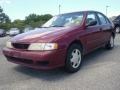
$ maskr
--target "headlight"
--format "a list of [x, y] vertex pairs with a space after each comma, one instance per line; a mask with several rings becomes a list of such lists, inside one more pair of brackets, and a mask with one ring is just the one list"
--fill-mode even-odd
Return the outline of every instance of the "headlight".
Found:
[[58, 44], [56, 43], [34, 43], [30, 44], [30, 45], [28, 49], [29, 50], [42, 50], [40, 51], [47, 50], [53, 50], [58, 49]]
[[13, 48], [12, 44], [10, 43], [12, 42], [7, 42], [6, 45], [7, 48]]

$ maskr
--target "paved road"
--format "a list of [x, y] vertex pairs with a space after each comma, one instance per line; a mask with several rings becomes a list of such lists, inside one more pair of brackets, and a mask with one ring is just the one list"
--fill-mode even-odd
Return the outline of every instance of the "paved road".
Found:
[[0, 55], [3, 48], [4, 47], [5, 47], [6, 42], [10, 40], [11, 37], [7, 36], [8, 37], [0, 37]]
[[[18, 65], [7, 62], [5, 58], [1, 53], [0, 58], [0, 90], [120, 90], [120, 48], [120, 35], [117, 35], [116, 41], [116, 45], [114, 49], [108, 51], [102, 48], [90, 54], [85, 57], [82, 65], [81, 70], [76, 73], [72, 74], [69, 74], [65, 72], [61, 69], [58, 69], [50, 71], [39, 71], [22, 67]], [[6, 38], [0, 39], [0, 46], [2, 49], [5, 44], [5, 41], [9, 39], [8, 37]]]

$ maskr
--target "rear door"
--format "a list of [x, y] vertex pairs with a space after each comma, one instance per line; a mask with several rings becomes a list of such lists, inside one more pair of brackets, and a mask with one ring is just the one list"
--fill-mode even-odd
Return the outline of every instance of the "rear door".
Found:
[[100, 26], [101, 34], [102, 44], [103, 44], [107, 43], [111, 35], [111, 28], [112, 26], [110, 22], [103, 14], [99, 13], [97, 13], [98, 18], [100, 22]]

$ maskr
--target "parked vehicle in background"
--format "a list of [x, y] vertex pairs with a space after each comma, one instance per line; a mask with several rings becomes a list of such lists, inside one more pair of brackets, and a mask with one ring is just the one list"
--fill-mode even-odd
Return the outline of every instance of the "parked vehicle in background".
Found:
[[6, 35], [9, 35], [9, 31], [6, 31]]
[[116, 32], [120, 33], [120, 15], [116, 17], [113, 21], [113, 24], [114, 22]]
[[81, 11], [83, 12], [78, 12], [63, 14], [56, 16], [51, 19], [45, 24], [44, 24], [42, 28], [38, 28], [32, 31], [15, 36], [15, 37], [8, 42], [7, 43], [6, 48], [4, 48], [3, 52], [6, 57], [8, 61], [19, 64], [25, 66], [33, 68], [46, 70], [64, 66], [67, 71], [72, 73], [77, 71], [80, 69], [81, 63], [83, 59], [83, 56], [96, 49], [105, 46], [105, 48], [110, 49], [114, 48], [114, 42], [115, 34], [114, 25], [106, 16], [99, 12], [93, 11]]
[[30, 31], [34, 29], [31, 27], [26, 27], [23, 31], [23, 33], [29, 32]]
[[2, 37], [6, 36], [6, 33], [4, 29], [0, 29], [0, 37]]
[[9, 36], [15, 36], [19, 34], [20, 34], [20, 30], [17, 28], [11, 28], [9, 31]]

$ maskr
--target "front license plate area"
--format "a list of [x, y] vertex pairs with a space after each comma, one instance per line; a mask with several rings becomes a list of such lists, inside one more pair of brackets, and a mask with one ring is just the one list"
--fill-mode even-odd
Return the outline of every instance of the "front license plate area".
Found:
[[20, 53], [16, 52], [18, 53], [14, 53], [13, 56], [13, 57], [17, 58], [20, 57]]

